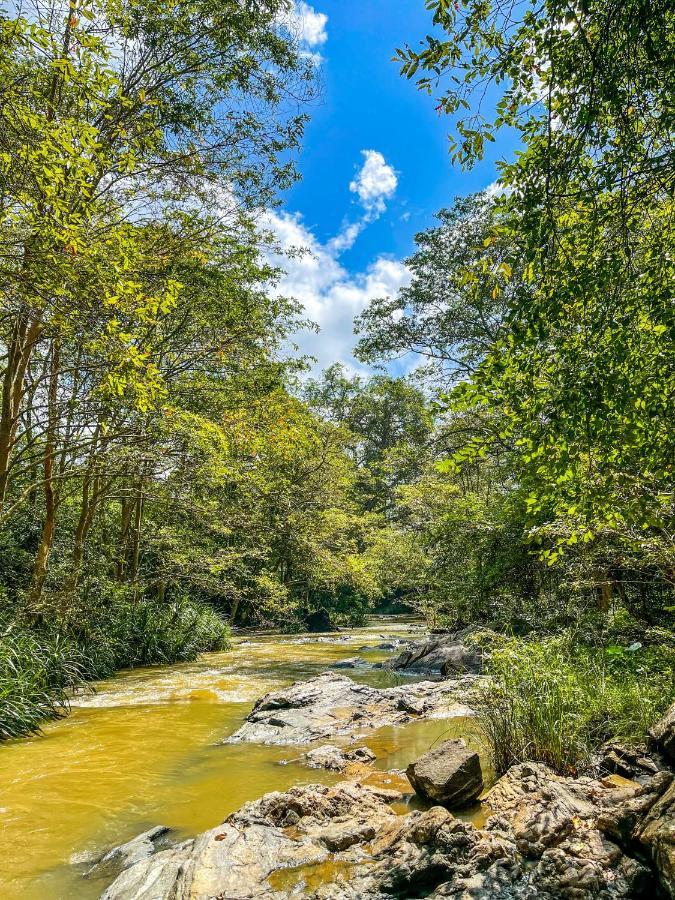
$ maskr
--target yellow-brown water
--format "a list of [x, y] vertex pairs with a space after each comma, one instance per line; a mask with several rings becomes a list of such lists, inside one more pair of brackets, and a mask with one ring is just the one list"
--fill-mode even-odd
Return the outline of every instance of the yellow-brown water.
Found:
[[[409, 637], [420, 633], [412, 623], [391, 618], [372, 621], [368, 626], [331, 639], [270, 635], [238, 639], [230, 652], [204, 655], [195, 663], [133, 670], [96, 685], [96, 692], [75, 699], [70, 717], [45, 726], [42, 736], [7, 743], [0, 747], [0, 896], [3, 900], [86, 900], [98, 897], [106, 882], [81, 876], [93, 858], [154, 825], [163, 823], [184, 837], [214, 826], [241, 804], [271, 790], [284, 790], [295, 784], [337, 781], [340, 775], [306, 768], [297, 758], [304, 749], [221, 743], [237, 729], [257, 698], [292, 681], [311, 677], [341, 659], [354, 656], [362, 645], [374, 645], [393, 635]], [[466, 720], [433, 720], [402, 727], [387, 727], [367, 734], [363, 740], [377, 753], [377, 769], [402, 768], [436, 741], [461, 733], [472, 743], [476, 732]], [[380, 687], [401, 681], [381, 670], [362, 668], [346, 672], [351, 677]], [[390, 656], [388, 652], [369, 650], [359, 654], [371, 662]]]

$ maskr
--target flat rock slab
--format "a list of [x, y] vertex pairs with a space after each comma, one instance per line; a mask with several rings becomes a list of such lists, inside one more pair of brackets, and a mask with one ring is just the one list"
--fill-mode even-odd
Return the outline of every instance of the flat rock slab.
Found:
[[383, 689], [378, 689], [355, 682], [340, 673], [326, 672], [307, 681], [298, 682], [284, 689], [266, 695], [257, 702], [242, 727], [227, 739], [226, 743], [248, 742], [276, 745], [296, 745], [362, 730], [406, 723], [418, 718], [445, 718], [474, 715], [466, 701], [475, 678], [471, 676], [451, 682], [422, 682]]
[[465, 806], [476, 800], [482, 791], [484, 786], [480, 761], [478, 754], [468, 748], [462, 739], [443, 741], [407, 767], [406, 775], [412, 786], [421, 797], [439, 803], [448, 808], [455, 808]]

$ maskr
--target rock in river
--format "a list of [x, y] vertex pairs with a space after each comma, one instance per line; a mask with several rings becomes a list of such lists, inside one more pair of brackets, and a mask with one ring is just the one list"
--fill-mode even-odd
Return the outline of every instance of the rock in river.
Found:
[[227, 743], [244, 742], [284, 745], [301, 744], [361, 730], [406, 723], [413, 718], [444, 718], [472, 715], [471, 709], [464, 704], [475, 676], [470, 676], [451, 682], [422, 682], [383, 689], [378, 689], [355, 682], [340, 673], [326, 672], [307, 681], [298, 682], [284, 689], [266, 695], [257, 702], [243, 726], [227, 739]]
[[441, 804], [449, 808], [465, 806], [475, 800], [483, 790], [483, 780], [480, 761], [477, 753], [468, 749], [464, 741], [460, 739], [445, 741], [429, 751], [408, 766], [406, 774], [415, 791], [424, 798]]
[[351, 765], [355, 763], [362, 764], [368, 764], [374, 761], [377, 756], [366, 746], [342, 749], [333, 745], [324, 745], [308, 752], [305, 756], [305, 761], [310, 768], [321, 768], [332, 771], [343, 772]]
[[410, 645], [395, 657], [383, 663], [383, 668], [387, 669], [432, 674], [440, 674], [446, 677], [453, 677], [468, 672], [477, 673], [481, 671], [484, 654], [480, 648], [467, 646], [464, 642], [469, 630], [455, 634], [447, 634], [433, 635], [427, 640]]

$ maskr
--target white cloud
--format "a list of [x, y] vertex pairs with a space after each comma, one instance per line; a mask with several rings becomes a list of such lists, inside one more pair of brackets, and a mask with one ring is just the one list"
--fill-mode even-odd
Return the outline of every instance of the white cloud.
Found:
[[328, 36], [326, 26], [329, 18], [326, 14], [316, 11], [313, 7], [303, 0], [294, 0], [291, 6], [279, 19], [280, 24], [298, 41], [300, 49], [302, 55], [313, 60], [318, 66], [322, 61], [322, 56], [315, 50], [326, 42]]
[[301, 352], [317, 358], [316, 371], [340, 360], [350, 371], [365, 371], [353, 357], [352, 352], [355, 341], [352, 322], [372, 298], [393, 295], [409, 281], [410, 273], [402, 262], [380, 255], [363, 272], [349, 273], [340, 263], [337, 257], [347, 238], [347, 228], [331, 241], [322, 244], [304, 223], [300, 215], [283, 212], [270, 212], [265, 215], [263, 225], [273, 233], [281, 249], [286, 251], [304, 247], [310, 252], [289, 257], [273, 255], [271, 260], [286, 271], [277, 289], [279, 294], [294, 297], [303, 304], [307, 317], [319, 326], [320, 333], [305, 331], [296, 336]]
[[327, 38], [326, 26], [328, 19], [328, 15], [316, 11], [312, 6], [305, 2], [296, 2], [290, 14], [294, 27], [294, 31], [302, 42], [312, 48], [320, 46], [326, 42]]
[[364, 164], [350, 184], [350, 190], [357, 195], [366, 212], [372, 217], [376, 217], [383, 213], [386, 205], [386, 200], [392, 197], [396, 190], [398, 183], [398, 176], [393, 167], [387, 163], [382, 153], [375, 150], [362, 150], [365, 160]]

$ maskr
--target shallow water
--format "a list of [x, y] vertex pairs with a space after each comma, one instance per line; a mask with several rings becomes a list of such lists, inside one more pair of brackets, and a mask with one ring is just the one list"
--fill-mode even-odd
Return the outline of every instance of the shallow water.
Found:
[[[419, 625], [399, 617], [373, 619], [368, 626], [331, 637], [260, 635], [239, 638], [230, 652], [204, 655], [194, 663], [131, 670], [96, 685], [96, 692], [75, 698], [71, 715], [45, 727], [42, 736], [10, 742], [0, 747], [0, 899], [9, 900], [87, 900], [98, 897], [106, 882], [81, 876], [102, 852], [157, 824], [167, 825], [184, 837], [212, 827], [243, 803], [271, 790], [285, 790], [294, 784], [339, 781], [340, 775], [307, 768], [296, 759], [307, 748], [228, 744], [221, 742], [238, 728], [257, 698], [294, 680], [310, 678], [338, 660], [358, 655], [372, 663], [391, 655], [392, 651], [359, 650], [395, 636], [410, 638], [420, 635]], [[402, 727], [383, 728], [364, 735], [364, 740], [376, 753], [378, 770], [402, 768], [437, 741], [461, 734], [478, 747], [478, 738], [470, 720], [425, 721]], [[381, 687], [410, 680], [365, 667], [343, 671], [351, 678]], [[372, 776], [385, 783], [392, 778], [383, 772]], [[393, 779], [392, 788], [406, 784]]]

